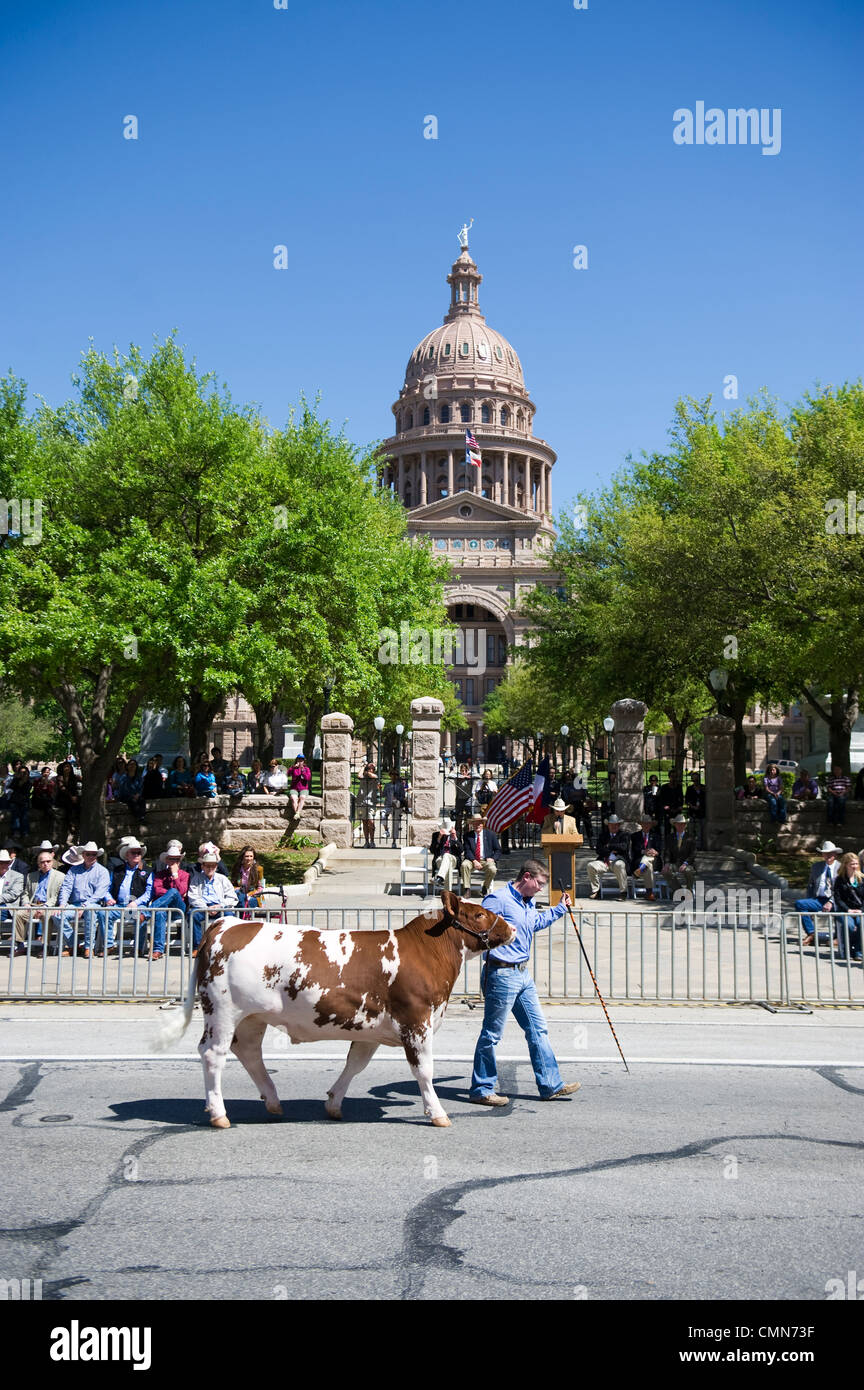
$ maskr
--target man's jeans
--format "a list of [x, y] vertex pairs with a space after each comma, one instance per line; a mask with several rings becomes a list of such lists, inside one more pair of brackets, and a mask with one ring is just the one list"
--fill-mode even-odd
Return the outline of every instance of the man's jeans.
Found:
[[[164, 954], [166, 941], [167, 910], [154, 913], [153, 950]], [[180, 892], [175, 888], [171, 888], [168, 892], [152, 900], [150, 906], [154, 908], [175, 908], [185, 913], [186, 904]]]
[[507, 1018], [511, 1011], [525, 1034], [537, 1086], [541, 1096], [550, 1096], [562, 1088], [563, 1082], [548, 1036], [548, 1031], [529, 966], [522, 970], [510, 967], [489, 968], [485, 963], [481, 975], [481, 989], [485, 997], [484, 1021], [475, 1052], [470, 1093], [474, 1098], [494, 1093], [497, 1077], [495, 1047], [501, 1039]]
[[827, 820], [829, 824], [845, 825], [846, 803], [846, 798], [834, 796], [829, 794], [827, 798]]
[[[104, 936], [106, 909], [89, 908], [81, 912], [78, 918], [78, 947], [93, 950], [93, 941], [97, 926], [100, 934]], [[73, 946], [76, 914], [71, 908], [57, 912], [56, 918], [61, 930], [64, 948], [72, 950]]]
[[[829, 930], [819, 932], [819, 942], [824, 945], [834, 934], [834, 917], [829, 913], [822, 913], [823, 900], [813, 898], [796, 900], [794, 907], [795, 911], [804, 914], [819, 912], [821, 920]], [[802, 927], [805, 935], [815, 935], [815, 930], [812, 916], [806, 915], [802, 917]]]

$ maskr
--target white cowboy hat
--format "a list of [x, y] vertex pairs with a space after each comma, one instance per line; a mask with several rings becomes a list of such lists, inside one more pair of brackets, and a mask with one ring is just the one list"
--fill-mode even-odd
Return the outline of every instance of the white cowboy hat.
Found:
[[217, 854], [217, 861], [218, 863], [219, 848], [215, 843], [208, 841], [199, 845], [198, 850], [199, 856], [211, 853]]
[[41, 842], [36, 848], [37, 854], [46, 851], [56, 852], [59, 846], [46, 839]]
[[76, 846], [70, 846], [64, 853], [61, 858], [61, 862], [71, 867], [77, 867], [84, 863], [83, 855], [80, 854]]
[[135, 836], [129, 836], [121, 840], [119, 847], [120, 853], [125, 856], [125, 853], [130, 849], [142, 851], [142, 854], [146, 850], [146, 846], [141, 843]]
[[95, 842], [96, 841], [91, 840], [83, 844], [75, 847], [79, 853], [83, 854], [88, 853], [94, 853], [98, 855], [103, 854], [103, 847], [98, 847]]
[[672, 817], [672, 824], [687, 823], [687, 817], [681, 812]]
[[551, 807], [552, 811], [567, 811], [567, 806], [563, 799], [559, 796]]
[[441, 828], [445, 831], [450, 832], [453, 828], [453, 822], [449, 818], [445, 817], [441, 823]]
[[821, 854], [832, 853], [841, 853], [839, 847], [834, 844], [830, 840], [826, 840], [817, 852]]
[[219, 860], [218, 852], [208, 850], [208, 851], [201, 856], [200, 862], [202, 865], [207, 864], [218, 864]]
[[0, 862], [12, 863], [13, 859], [13, 855], [6, 849], [0, 849]]

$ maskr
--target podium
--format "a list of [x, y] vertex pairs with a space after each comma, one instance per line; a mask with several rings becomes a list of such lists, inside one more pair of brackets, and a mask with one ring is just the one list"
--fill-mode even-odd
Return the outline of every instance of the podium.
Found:
[[576, 880], [575, 859], [575, 850], [583, 844], [582, 834], [558, 834], [550, 833], [541, 835], [541, 844], [546, 858], [550, 906], [557, 905], [561, 897], [559, 878], [563, 883], [564, 889], [573, 898]]

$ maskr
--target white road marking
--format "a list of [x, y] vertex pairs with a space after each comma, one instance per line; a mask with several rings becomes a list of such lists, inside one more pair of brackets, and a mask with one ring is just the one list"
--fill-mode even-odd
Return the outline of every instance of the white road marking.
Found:
[[[696, 1058], [629, 1056], [628, 1062], [634, 1064], [671, 1066], [801, 1068], [811, 1069], [829, 1067], [847, 1070], [864, 1068], [864, 1062], [841, 1059], [800, 1059]], [[139, 1054], [0, 1054], [0, 1063], [48, 1062], [128, 1062], [201, 1061], [198, 1053], [166, 1053], [159, 1055], [150, 1052]], [[266, 1062], [345, 1061], [346, 1053], [262, 1053]], [[557, 1055], [557, 1062], [567, 1064], [604, 1064], [621, 1061], [617, 1055], [589, 1056], [582, 1055]], [[473, 1062], [473, 1054], [436, 1054], [434, 1062]], [[498, 1054], [498, 1062], [512, 1062], [531, 1065], [527, 1054]], [[391, 1061], [393, 1053], [398, 1057], [403, 1049], [395, 1045], [388, 1053], [379, 1053], [370, 1058], [370, 1063]], [[227, 1062], [238, 1060], [229, 1054]]]

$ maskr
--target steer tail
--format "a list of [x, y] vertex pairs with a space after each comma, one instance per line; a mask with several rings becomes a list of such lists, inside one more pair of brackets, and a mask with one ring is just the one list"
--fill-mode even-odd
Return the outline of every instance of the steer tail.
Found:
[[157, 1051], [165, 1050], [182, 1037], [190, 1023], [194, 1007], [197, 987], [198, 967], [201, 957], [200, 952], [198, 956], [193, 962], [187, 993], [184, 1003], [182, 1016], [174, 1012], [163, 1025], [152, 1044], [152, 1050]]

